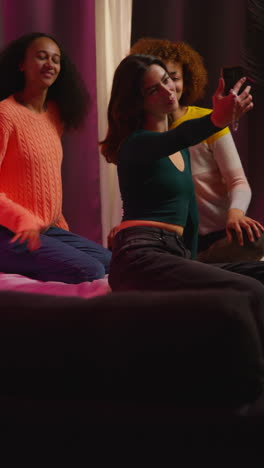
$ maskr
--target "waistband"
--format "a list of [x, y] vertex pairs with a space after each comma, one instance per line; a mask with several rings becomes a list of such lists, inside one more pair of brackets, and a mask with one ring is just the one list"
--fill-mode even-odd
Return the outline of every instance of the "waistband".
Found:
[[145, 234], [143, 233], [158, 234], [156, 235], [162, 238], [165, 237], [169, 237], [178, 239], [182, 241], [183, 243], [183, 236], [181, 236], [177, 233], [174, 231], [172, 231], [154, 226], [139, 225], [136, 225], [132, 226], [126, 227], [118, 231], [115, 235], [114, 241], [116, 239], [125, 238], [131, 236], [139, 236]]
[[[130, 227], [139, 227], [137, 226], [146, 227], [153, 227], [161, 229], [169, 232], [176, 233], [181, 237], [181, 233], [180, 235], [175, 228], [176, 226], [161, 222], [157, 221], [139, 220], [125, 220], [120, 223], [115, 229], [115, 235], [121, 230], [126, 229]], [[179, 226], [179, 229], [182, 229], [182, 226]]]

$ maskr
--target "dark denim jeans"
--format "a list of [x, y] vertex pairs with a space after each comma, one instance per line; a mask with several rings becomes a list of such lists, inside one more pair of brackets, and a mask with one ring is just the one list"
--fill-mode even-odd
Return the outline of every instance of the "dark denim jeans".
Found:
[[240, 290], [244, 288], [245, 283], [256, 287], [264, 292], [263, 285], [259, 285], [252, 278], [264, 284], [264, 262], [247, 262], [206, 264], [190, 259], [190, 253], [185, 247], [182, 238], [175, 233], [154, 227], [136, 226], [124, 229], [118, 232], [113, 241], [113, 255], [110, 270], [109, 281], [113, 290], [145, 289], [156, 290], [170, 290], [194, 288], [223, 287], [234, 288]]
[[108, 272], [111, 256], [111, 252], [107, 249], [96, 243], [76, 234], [67, 231], [57, 227], [52, 227], [43, 234], [41, 234], [41, 244], [40, 248], [32, 252], [29, 251], [26, 243], [20, 244], [17, 242], [14, 244], [10, 244], [10, 240], [15, 234], [2, 226], [0, 228], [0, 271], [6, 273], [14, 273], [44, 281], [56, 281], [68, 283], [80, 283], [86, 281], [91, 281], [101, 278]]
[[112, 260], [110, 266], [109, 283], [113, 291], [142, 290], [182, 290], [189, 291], [215, 289], [224, 294], [226, 290], [247, 291], [250, 295], [254, 311], [263, 329], [264, 336], [264, 287], [264, 262], [248, 262], [212, 264], [207, 264], [190, 259], [190, 253], [184, 246], [182, 238], [171, 232], [157, 228], [141, 226], [137, 226], [124, 229], [118, 232], [114, 239]]

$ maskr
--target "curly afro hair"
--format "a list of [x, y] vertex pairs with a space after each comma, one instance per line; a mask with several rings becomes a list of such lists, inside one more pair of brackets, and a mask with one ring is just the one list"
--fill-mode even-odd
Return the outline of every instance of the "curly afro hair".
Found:
[[173, 61], [181, 64], [183, 69], [183, 74], [184, 90], [180, 102], [181, 105], [192, 105], [203, 97], [208, 80], [207, 77], [207, 72], [204, 65], [203, 59], [198, 52], [193, 49], [189, 44], [181, 41], [173, 42], [166, 39], [147, 38], [140, 38], [130, 49], [130, 54], [149, 54], [160, 58], [164, 62]]

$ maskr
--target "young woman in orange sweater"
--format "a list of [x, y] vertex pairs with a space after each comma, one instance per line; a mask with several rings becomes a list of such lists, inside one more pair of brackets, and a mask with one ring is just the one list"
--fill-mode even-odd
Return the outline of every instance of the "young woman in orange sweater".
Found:
[[62, 152], [61, 138], [63, 129], [78, 128], [85, 118], [87, 111], [88, 95], [85, 87], [75, 67], [61, 49], [56, 40], [44, 33], [32, 33], [19, 38], [7, 46], [0, 55], [0, 272], [21, 274], [44, 281], [50, 280], [71, 283], [78, 283], [101, 278], [107, 273], [111, 255], [107, 249], [81, 236], [71, 233], [62, 213], [62, 187], [61, 174]]

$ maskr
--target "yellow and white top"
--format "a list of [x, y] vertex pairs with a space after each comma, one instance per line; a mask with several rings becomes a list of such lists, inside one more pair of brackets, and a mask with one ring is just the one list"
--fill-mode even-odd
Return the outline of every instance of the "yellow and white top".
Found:
[[[251, 190], [242, 166], [241, 161], [231, 134], [229, 128], [226, 127], [202, 142], [189, 148], [191, 159], [191, 166], [198, 206], [199, 214], [199, 234], [204, 235], [212, 232], [221, 230], [225, 228], [228, 210], [232, 208], [236, 208], [241, 210], [245, 213], [248, 208], [251, 198]], [[171, 128], [175, 128], [186, 120], [195, 119], [206, 115], [212, 112], [212, 110], [193, 106], [189, 106], [185, 115], [172, 123]]]

